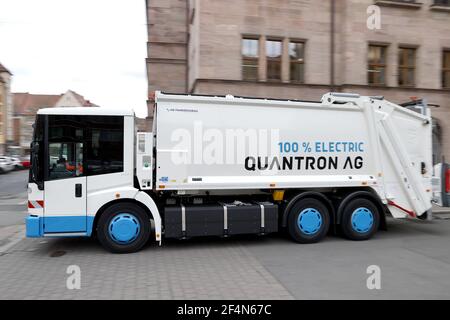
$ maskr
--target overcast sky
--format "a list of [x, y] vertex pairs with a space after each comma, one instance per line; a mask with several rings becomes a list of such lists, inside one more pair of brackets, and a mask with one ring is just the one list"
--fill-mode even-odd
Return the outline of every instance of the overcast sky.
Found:
[[73, 90], [95, 103], [105, 107], [120, 108], [133, 108], [139, 116], [146, 116], [147, 85], [145, 60], [146, 56], [146, 31], [145, 0], [0, 0], [0, 62], [13, 73], [12, 92], [22, 92], [56, 94], [63, 93], [69, 89]]

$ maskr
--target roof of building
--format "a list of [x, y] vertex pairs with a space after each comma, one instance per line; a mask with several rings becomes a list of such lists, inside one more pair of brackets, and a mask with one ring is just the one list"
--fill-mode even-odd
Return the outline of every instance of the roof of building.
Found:
[[99, 106], [95, 104], [88, 100], [87, 100], [81, 95], [75, 92], [76, 91], [69, 90], [75, 97], [79, 102], [82, 105], [86, 107], [97, 107]]
[[4, 73], [5, 72], [10, 74], [11, 75], [13, 74], [5, 67], [0, 63], [0, 73]]
[[62, 94], [58, 95], [33, 94], [28, 93], [13, 93], [13, 97], [14, 115], [31, 115], [35, 114], [38, 110], [42, 108], [53, 107], [60, 98], [61, 98]]
[[[32, 94], [27, 92], [25, 93], [13, 93], [14, 115], [34, 115], [39, 109], [46, 108], [54, 107], [58, 102], [64, 95], [64, 94], [55, 95], [43, 94]], [[87, 100], [81, 95], [69, 89], [65, 94], [70, 91], [77, 100], [83, 107], [97, 107], [99, 106]]]
[[50, 108], [40, 109], [37, 114], [63, 115], [92, 115], [113, 116], [134, 116], [134, 110], [124, 109], [100, 108], [70, 107], [58, 107], [54, 108]]

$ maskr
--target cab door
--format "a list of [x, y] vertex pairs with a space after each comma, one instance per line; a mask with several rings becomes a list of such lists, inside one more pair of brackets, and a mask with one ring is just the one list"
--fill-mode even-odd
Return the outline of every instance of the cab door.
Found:
[[81, 116], [59, 115], [49, 115], [48, 120], [46, 160], [46, 172], [44, 186], [44, 234], [71, 233], [85, 233], [87, 229], [86, 201], [87, 179], [85, 175], [84, 160], [85, 156], [85, 135]]

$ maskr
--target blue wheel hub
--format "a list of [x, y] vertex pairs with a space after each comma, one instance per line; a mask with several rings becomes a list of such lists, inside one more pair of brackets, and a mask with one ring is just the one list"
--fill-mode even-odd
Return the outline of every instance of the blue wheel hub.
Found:
[[134, 215], [127, 213], [121, 213], [113, 218], [110, 223], [108, 228], [109, 234], [114, 242], [121, 244], [128, 244], [134, 241], [138, 237], [140, 230], [140, 224], [138, 219]]
[[322, 217], [320, 213], [317, 209], [311, 208], [306, 208], [301, 211], [297, 219], [297, 225], [300, 230], [304, 233], [310, 235], [317, 233], [320, 229], [322, 225]]
[[369, 231], [372, 227], [374, 222], [373, 213], [368, 208], [362, 207], [355, 210], [354, 210], [351, 216], [351, 223], [353, 230], [354, 230], [359, 233], [365, 233]]

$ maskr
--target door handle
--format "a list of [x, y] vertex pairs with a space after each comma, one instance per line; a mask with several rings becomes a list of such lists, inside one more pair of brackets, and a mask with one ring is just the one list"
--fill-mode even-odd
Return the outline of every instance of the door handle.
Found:
[[82, 197], [82, 184], [76, 184], [75, 187], [75, 197], [79, 198]]

